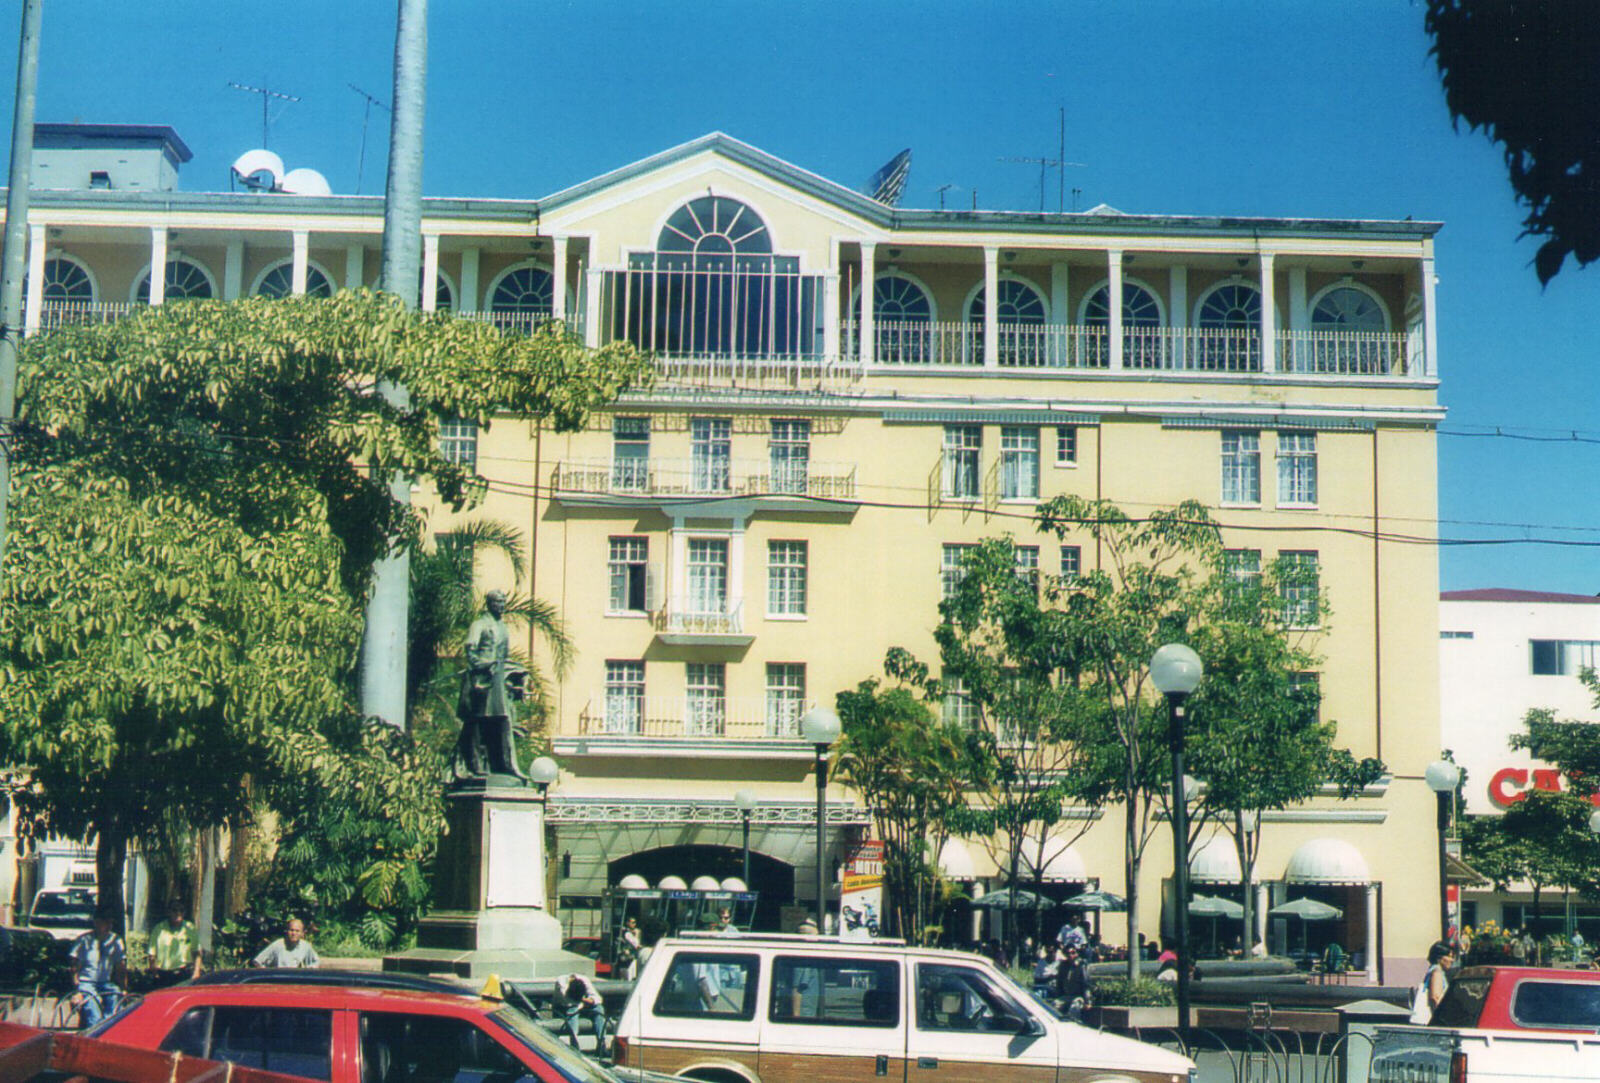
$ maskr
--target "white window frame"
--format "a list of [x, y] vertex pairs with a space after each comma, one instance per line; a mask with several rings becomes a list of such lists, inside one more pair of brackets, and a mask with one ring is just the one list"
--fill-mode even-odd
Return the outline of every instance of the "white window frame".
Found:
[[[1600, 641], [1591, 640], [1535, 639], [1529, 639], [1529, 674], [1536, 676], [1576, 676], [1583, 667], [1596, 667], [1600, 662]], [[1541, 644], [1550, 645], [1555, 651], [1556, 668], [1552, 671], [1535, 668], [1536, 646]]]
[[977, 705], [969, 698], [963, 679], [956, 677], [951, 677], [943, 680], [944, 693], [941, 703], [941, 720], [947, 723], [953, 723], [975, 729], [981, 720]]
[[[615, 416], [612, 420], [612, 452], [611, 485], [613, 490], [625, 492], [643, 492], [649, 489], [649, 477], [651, 424], [649, 417], [629, 416]], [[626, 455], [619, 453], [625, 448], [632, 449], [643, 448], [643, 456], [631, 453]]]
[[731, 491], [732, 470], [731, 443], [732, 428], [731, 419], [723, 417], [696, 417], [691, 419], [691, 480], [693, 491], [704, 493], [721, 493]]
[[692, 736], [721, 736], [725, 734], [727, 721], [726, 664], [719, 662], [689, 662], [685, 668], [685, 711], [684, 718], [685, 732]]
[[[809, 543], [799, 539], [772, 539], [767, 542], [768, 568], [767, 612], [768, 619], [795, 621], [807, 619], [809, 599]], [[798, 560], [793, 558], [797, 552]]]
[[446, 461], [463, 467], [470, 471], [475, 471], [477, 458], [478, 427], [476, 422], [457, 418], [443, 419], [439, 424], [439, 454]]
[[644, 728], [646, 673], [646, 663], [642, 660], [608, 659], [605, 663], [604, 709], [604, 732], [615, 734], [642, 734]]
[[769, 662], [766, 666], [766, 735], [770, 737], [799, 737], [799, 720], [805, 709], [806, 697], [806, 667], [805, 663]]
[[1318, 503], [1318, 456], [1316, 431], [1292, 430], [1277, 432], [1276, 464], [1277, 482], [1277, 506], [1284, 508], [1315, 508]]
[[1055, 429], [1055, 447], [1054, 466], [1058, 468], [1076, 468], [1078, 464], [1078, 425], [1057, 425]]
[[941, 550], [941, 600], [950, 600], [967, 572], [962, 566], [965, 557], [978, 547], [973, 543], [945, 543]]
[[1280, 566], [1288, 567], [1299, 563], [1308, 564], [1314, 572], [1309, 586], [1285, 585], [1283, 589], [1284, 625], [1293, 629], [1314, 629], [1320, 627], [1322, 616], [1320, 609], [1321, 570], [1319, 550], [1285, 550], [1278, 553]]
[[1013, 550], [1015, 570], [1020, 580], [1029, 584], [1037, 594], [1040, 583], [1041, 566], [1040, 561], [1040, 550], [1038, 546], [1014, 545]]
[[[726, 615], [731, 613], [732, 585], [730, 572], [732, 559], [732, 541], [726, 536], [691, 536], [685, 539], [685, 572], [683, 602], [686, 612], [696, 615]], [[720, 550], [720, 560], [708, 560], [703, 557]], [[701, 558], [697, 560], [697, 549]]]
[[1080, 545], [1061, 545], [1059, 549], [1060, 575], [1063, 581], [1074, 581], [1082, 575], [1082, 551]]
[[1040, 484], [1040, 430], [1038, 426], [1003, 426], [1001, 430], [1000, 457], [1001, 500], [1010, 501], [1034, 501], [1039, 498]]
[[1261, 502], [1260, 433], [1253, 430], [1223, 430], [1220, 435], [1221, 453], [1221, 504], [1225, 506], [1246, 507], [1259, 507]]
[[1253, 586], [1259, 584], [1262, 573], [1262, 550], [1249, 548], [1224, 549], [1223, 557], [1225, 574], [1229, 580], [1242, 586]]
[[811, 422], [805, 419], [787, 419], [773, 418], [770, 423], [769, 451], [770, 491], [774, 493], [793, 494], [806, 494], [809, 489], [809, 477]]
[[981, 498], [982, 486], [981, 460], [982, 454], [982, 425], [945, 425], [943, 432], [943, 445], [941, 469], [941, 494], [945, 499], [961, 501], [976, 501]]
[[[647, 614], [650, 600], [649, 565], [649, 538], [641, 535], [611, 535], [608, 540], [608, 593], [606, 613], [612, 616], [642, 616]], [[625, 604], [632, 591], [633, 568], [637, 570], [641, 606], [637, 608]], [[618, 605], [621, 584], [623, 605]]]

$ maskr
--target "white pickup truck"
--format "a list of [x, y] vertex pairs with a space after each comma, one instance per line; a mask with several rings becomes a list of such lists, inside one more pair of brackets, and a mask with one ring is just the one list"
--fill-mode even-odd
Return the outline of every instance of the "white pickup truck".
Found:
[[1371, 1083], [1562, 1083], [1600, 1080], [1600, 972], [1522, 967], [1471, 967], [1458, 972], [1428, 1026], [1383, 1026], [1376, 1033], [1368, 1077]]

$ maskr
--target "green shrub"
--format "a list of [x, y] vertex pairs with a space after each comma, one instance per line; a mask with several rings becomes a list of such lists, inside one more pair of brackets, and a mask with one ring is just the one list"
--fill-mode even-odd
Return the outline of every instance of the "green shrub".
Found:
[[1093, 986], [1093, 996], [1096, 1004], [1135, 1007], [1156, 1007], [1173, 1005], [1176, 1001], [1176, 984], [1143, 977], [1130, 982], [1126, 979], [1108, 979], [1095, 982]]

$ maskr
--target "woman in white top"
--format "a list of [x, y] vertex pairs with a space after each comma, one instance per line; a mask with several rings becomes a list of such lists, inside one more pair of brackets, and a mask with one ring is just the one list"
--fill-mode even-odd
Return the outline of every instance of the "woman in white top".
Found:
[[1438, 941], [1430, 949], [1428, 955], [1428, 968], [1416, 991], [1410, 1021], [1413, 1025], [1428, 1025], [1431, 1020], [1449, 985], [1446, 970], [1454, 965], [1454, 948], [1446, 941]]

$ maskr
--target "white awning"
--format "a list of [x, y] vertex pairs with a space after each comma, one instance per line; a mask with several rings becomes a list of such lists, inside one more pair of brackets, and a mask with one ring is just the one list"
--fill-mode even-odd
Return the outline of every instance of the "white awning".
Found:
[[938, 865], [947, 878], [957, 881], [967, 881], [977, 879], [978, 875], [976, 864], [969, 849], [960, 839], [952, 837], [947, 839], [941, 848], [938, 858]]
[[[1086, 883], [1088, 878], [1083, 860], [1073, 847], [1048, 841], [1045, 848], [1045, 862], [1041, 880]], [[1037, 843], [1029, 842], [1023, 848], [1019, 865], [1019, 874], [1025, 883], [1032, 881], [1035, 875], [1035, 860], [1037, 856]]]
[[1371, 883], [1371, 879], [1367, 864], [1358, 849], [1346, 841], [1332, 838], [1320, 838], [1303, 843], [1291, 856], [1284, 873], [1284, 882], [1302, 884], [1329, 884], [1338, 885]]
[[1229, 835], [1219, 832], [1191, 851], [1189, 865], [1191, 882], [1218, 884], [1239, 884], [1243, 878], [1234, 839]]

